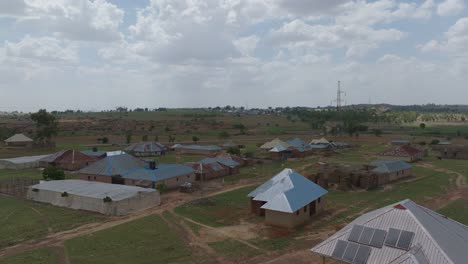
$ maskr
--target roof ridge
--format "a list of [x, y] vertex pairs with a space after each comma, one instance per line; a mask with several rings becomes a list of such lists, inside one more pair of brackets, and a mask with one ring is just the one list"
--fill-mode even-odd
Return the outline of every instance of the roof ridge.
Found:
[[[434, 239], [432, 235], [413, 213], [411, 210], [407, 210], [415, 221], [419, 224], [418, 225], [431, 240], [436, 248], [438, 248], [442, 255], [444, 255], [446, 259], [451, 261], [453, 264], [454, 262], [446, 253], [440, 246], [438, 242]], [[440, 222], [436, 219], [425, 210], [423, 209], [426, 209], [431, 210], [417, 204], [410, 200], [409, 200], [427, 215], [428, 215], [432, 218], [433, 218], [438, 222]]]

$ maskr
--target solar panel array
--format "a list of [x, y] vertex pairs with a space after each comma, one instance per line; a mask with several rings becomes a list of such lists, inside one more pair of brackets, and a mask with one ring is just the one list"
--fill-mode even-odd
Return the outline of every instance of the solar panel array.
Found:
[[390, 228], [387, 237], [385, 241], [385, 245], [388, 246], [397, 248], [405, 250], [409, 250], [410, 247], [413, 239], [415, 235], [415, 233], [398, 229]]
[[354, 242], [379, 248], [382, 248], [387, 232], [383, 230], [367, 227], [359, 225], [354, 225], [348, 238], [348, 240]]
[[348, 263], [355, 264], [366, 264], [368, 259], [371, 252], [371, 247], [350, 242], [341, 240], [338, 240], [332, 255], [336, 259], [338, 259]]

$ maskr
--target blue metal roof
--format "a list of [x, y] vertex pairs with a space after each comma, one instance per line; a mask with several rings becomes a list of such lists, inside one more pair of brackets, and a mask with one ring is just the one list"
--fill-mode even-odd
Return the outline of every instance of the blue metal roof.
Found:
[[325, 189], [304, 177], [291, 169], [285, 169], [247, 195], [257, 201], [262, 201], [267, 202], [260, 208], [290, 213], [295, 212], [313, 201], [328, 193]]
[[122, 174], [122, 177], [127, 179], [144, 180], [155, 182], [176, 177], [183, 176], [195, 172], [195, 170], [188, 166], [180, 164], [160, 164], [157, 169], [152, 170], [147, 167], [141, 167], [127, 171], [126, 173]]
[[402, 161], [390, 161], [380, 160], [376, 160], [369, 163], [372, 165], [377, 167], [372, 170], [373, 172], [382, 173], [388, 173], [401, 171], [409, 169], [412, 167], [409, 163]]
[[88, 166], [78, 171], [78, 173], [99, 175], [108, 176], [121, 175], [129, 170], [141, 167], [144, 167], [146, 163], [144, 161], [127, 154], [123, 154], [121, 155], [109, 156], [105, 158], [95, 162]]
[[231, 159], [223, 158], [205, 158], [201, 160], [200, 159], [199, 163], [204, 163], [202, 164], [211, 163], [215, 163], [213, 162], [219, 163], [223, 165], [231, 167], [236, 167], [241, 165], [237, 162]]

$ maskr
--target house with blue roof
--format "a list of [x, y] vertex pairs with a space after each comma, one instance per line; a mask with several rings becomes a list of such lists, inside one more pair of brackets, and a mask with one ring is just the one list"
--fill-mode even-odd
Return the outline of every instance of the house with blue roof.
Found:
[[163, 184], [170, 188], [177, 188], [186, 182], [195, 182], [195, 170], [188, 166], [180, 164], [160, 164], [158, 165], [154, 162], [147, 162], [128, 154], [109, 156], [94, 163], [78, 171], [79, 178], [82, 180], [93, 181], [108, 183], [128, 185], [154, 188], [159, 184]]
[[315, 215], [324, 209], [325, 202], [324, 197], [328, 192], [323, 188], [291, 169], [286, 168], [272, 178], [248, 194], [250, 201], [250, 208], [251, 212], [259, 216], [264, 216], [266, 223], [271, 225], [289, 228], [294, 228], [307, 222]]

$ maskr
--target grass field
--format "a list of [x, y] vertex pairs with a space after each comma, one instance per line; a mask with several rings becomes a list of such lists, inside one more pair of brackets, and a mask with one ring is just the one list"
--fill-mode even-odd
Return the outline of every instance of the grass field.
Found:
[[432, 164], [438, 167], [444, 168], [450, 170], [455, 171], [464, 175], [465, 179], [468, 181], [468, 161], [466, 160], [457, 160], [446, 159], [442, 160], [435, 160], [431, 161]]
[[468, 225], [468, 199], [460, 199], [450, 204], [438, 211], [438, 212], [451, 218], [463, 224]]
[[37, 169], [23, 169], [19, 170], [5, 169], [0, 169], [0, 180], [3, 179], [7, 179], [20, 177], [24, 177], [36, 179], [43, 179], [42, 172], [41, 170]]
[[40, 249], [28, 252], [13, 256], [0, 259], [0, 263], [5, 264], [58, 264], [57, 256], [49, 249], [43, 248], [44, 249]]
[[218, 253], [229, 259], [236, 259], [237, 261], [258, 255], [260, 252], [257, 250], [239, 242], [235, 240], [229, 239], [220, 241], [214, 242], [207, 244], [211, 247]]
[[103, 231], [70, 240], [65, 243], [67, 253], [72, 264], [92, 264], [97, 263], [104, 264], [131, 263], [135, 264], [158, 263], [180, 263], [195, 262], [190, 250], [184, 243], [180, 237], [169, 228], [159, 216], [153, 215]]
[[101, 221], [104, 217], [97, 214], [57, 207], [49, 205], [16, 199], [8, 197], [0, 196], [0, 210], [1, 214], [0, 219], [0, 248], [10, 246], [26, 240], [37, 239], [45, 236], [50, 233], [57, 232], [70, 229], [90, 222]]

